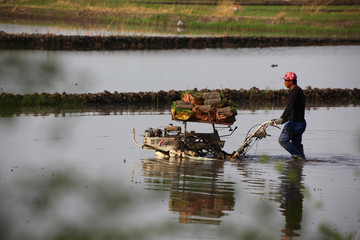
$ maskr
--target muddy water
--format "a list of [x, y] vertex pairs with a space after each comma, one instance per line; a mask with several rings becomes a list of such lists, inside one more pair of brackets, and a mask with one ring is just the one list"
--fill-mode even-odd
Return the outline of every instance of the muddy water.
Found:
[[299, 84], [304, 87], [309, 86], [320, 88], [360, 88], [357, 70], [360, 59], [360, 46], [339, 46], [335, 47], [286, 47], [234, 49], [217, 49], [162, 51], [111, 51], [81, 52], [73, 51], [69, 52], [55, 51], [1, 51], [0, 56], [0, 91], [16, 93], [52, 92], [82, 93], [87, 92], [93, 93], [107, 91], [129, 92], [169, 90], [184, 90], [196, 88], [222, 89], [227, 88], [242, 89], [249, 89], [254, 86], [263, 89], [279, 89], [284, 88], [283, 83], [280, 79], [288, 71], [293, 71], [298, 74]]
[[[325, 235], [327, 240], [332, 233], [344, 236], [354, 233], [357, 240], [360, 236], [360, 123], [360, 107], [311, 108], [306, 111], [308, 126], [303, 138], [307, 162], [293, 162], [277, 142], [280, 131], [274, 128], [267, 131], [272, 137], [264, 139], [254, 146], [245, 160], [234, 162], [171, 159], [171, 160], [156, 159], [152, 151], [143, 150], [134, 145], [131, 139], [131, 128], [136, 127], [136, 139], [141, 142], [140, 135], [149, 127], [161, 127], [171, 122], [169, 112], [126, 113], [113, 113], [109, 115], [101, 115], [97, 113], [69, 113], [57, 116], [45, 116], [20, 115], [9, 118], [0, 118], [0, 156], [1, 220], [4, 224], [3, 239], [53, 239], [65, 236], [73, 240], [79, 235], [91, 239], [103, 239], [111, 237], [137, 239], [246, 239], [251, 234], [263, 239], [277, 239], [289, 237], [296, 239], [319, 239]], [[222, 138], [226, 141], [225, 150], [230, 152], [236, 149], [244, 139], [246, 132], [255, 124], [280, 116], [282, 110], [239, 111], [235, 125], [239, 128], [232, 136]], [[210, 131], [212, 127], [205, 124], [189, 124], [188, 128], [205, 132]], [[220, 135], [228, 134], [228, 130], [222, 129]]]

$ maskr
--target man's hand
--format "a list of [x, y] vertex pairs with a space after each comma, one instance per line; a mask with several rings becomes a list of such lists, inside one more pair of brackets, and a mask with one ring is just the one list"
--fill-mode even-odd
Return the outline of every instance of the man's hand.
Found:
[[279, 119], [273, 119], [272, 121], [276, 123], [277, 124], [283, 124], [283, 119], [281, 118], [277, 118]]

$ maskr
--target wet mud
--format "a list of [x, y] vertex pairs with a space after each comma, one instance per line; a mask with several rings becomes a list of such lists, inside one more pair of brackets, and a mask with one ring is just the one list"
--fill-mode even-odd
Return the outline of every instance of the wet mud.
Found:
[[30, 49], [37, 50], [128, 50], [151, 50], [174, 49], [193, 49], [216, 48], [238, 48], [261, 47], [290, 46], [320, 46], [343, 45], [360, 45], [360, 38], [319, 38], [297, 37], [172, 37], [160, 36], [156, 37], [152, 36], [69, 36], [50, 34], [9, 34], [4, 32], [0, 32], [0, 49], [5, 50], [26, 50]]

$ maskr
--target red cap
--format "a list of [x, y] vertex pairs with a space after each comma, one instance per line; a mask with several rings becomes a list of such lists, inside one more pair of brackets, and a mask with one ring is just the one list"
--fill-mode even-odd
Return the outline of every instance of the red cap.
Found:
[[285, 75], [284, 80], [297, 80], [297, 75], [293, 72], [287, 72]]

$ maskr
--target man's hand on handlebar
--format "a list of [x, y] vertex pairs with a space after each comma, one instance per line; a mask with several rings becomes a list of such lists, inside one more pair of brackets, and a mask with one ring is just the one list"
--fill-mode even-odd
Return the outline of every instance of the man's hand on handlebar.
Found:
[[281, 118], [277, 118], [279, 119], [274, 119], [270, 120], [272, 121], [276, 124], [283, 124], [283, 119]]

